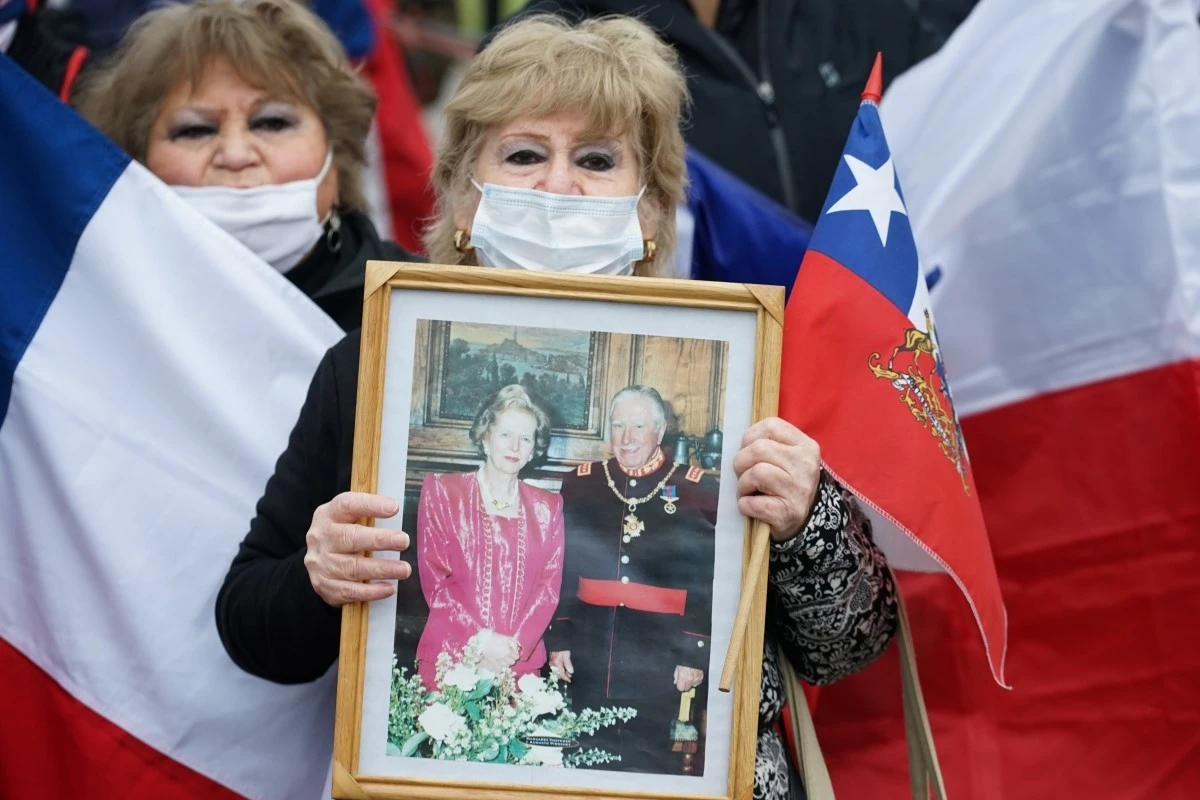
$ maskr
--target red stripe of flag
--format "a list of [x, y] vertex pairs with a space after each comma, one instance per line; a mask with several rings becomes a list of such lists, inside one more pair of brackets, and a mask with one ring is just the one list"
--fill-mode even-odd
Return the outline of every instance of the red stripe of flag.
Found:
[[157, 800], [235, 800], [239, 795], [175, 761], [132, 736], [67, 693], [52, 678], [4, 640], [0, 639], [0, 798], [86, 798], [90, 800], [129, 800], [136, 797]]
[[[941, 576], [905, 576], [910, 616], [924, 620], [913, 633], [949, 796], [985, 800], [1058, 800], [1063, 797], [1114, 800], [1191, 800], [1200, 795], [1200, 471], [1200, 363], [1193, 360], [1040, 396], [964, 419], [982, 503], [1014, 633], [1008, 669], [1015, 691], [1008, 692], [971, 678], [980, 651], [955, 589]], [[823, 691], [816, 723], [840, 795], [854, 798], [908, 796], [903, 726], [892, 652], [877, 665]]]

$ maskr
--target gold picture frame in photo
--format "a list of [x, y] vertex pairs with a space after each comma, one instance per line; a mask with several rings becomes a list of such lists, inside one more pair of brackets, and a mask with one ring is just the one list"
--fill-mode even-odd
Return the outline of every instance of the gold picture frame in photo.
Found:
[[[656, 798], [740, 800], [752, 794], [765, 612], [767, 530], [738, 513], [732, 460], [745, 429], [777, 408], [784, 297], [782, 287], [632, 277], [588, 276], [371, 261], [367, 266], [351, 489], [397, 497], [402, 512], [390, 520], [364, 522], [408, 531], [413, 575], [387, 600], [344, 606], [335, 721], [333, 793], [334, 798]], [[495, 495], [489, 473], [511, 475], [512, 503]]]

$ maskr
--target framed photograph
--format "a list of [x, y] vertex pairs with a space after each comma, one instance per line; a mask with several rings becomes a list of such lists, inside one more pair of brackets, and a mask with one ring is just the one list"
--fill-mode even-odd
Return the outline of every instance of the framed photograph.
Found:
[[[780, 287], [371, 262], [368, 266], [351, 488], [397, 497], [401, 514], [375, 523], [408, 531], [413, 544], [404, 554], [378, 553], [374, 557], [407, 559], [414, 572], [388, 600], [344, 608], [335, 731], [334, 798], [560, 797], [742, 799], [753, 790], [766, 580], [748, 575], [752, 523], [738, 513], [732, 461], [746, 428], [776, 411], [783, 302]], [[750, 603], [748, 633], [733, 647], [734, 618], [744, 586]], [[715, 687], [732, 649], [738, 680], [730, 693]]]

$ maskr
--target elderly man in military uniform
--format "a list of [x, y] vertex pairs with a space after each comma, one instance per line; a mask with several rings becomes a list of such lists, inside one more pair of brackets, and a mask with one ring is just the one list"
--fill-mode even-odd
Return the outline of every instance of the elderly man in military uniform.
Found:
[[564, 573], [559, 611], [546, 635], [550, 666], [567, 682], [574, 709], [631, 706], [639, 712], [633, 721], [601, 730], [582, 745], [604, 748], [622, 757], [608, 768], [626, 771], [678, 772], [678, 760], [668, 759], [674, 722], [683, 707], [697, 714], [702, 703], [709, 656], [718, 481], [697, 467], [674, 464], [660, 446], [666, 431], [666, 408], [658, 391], [637, 384], [618, 391], [610, 405], [609, 436], [613, 456], [605, 461], [582, 464], [562, 482], [566, 540]]

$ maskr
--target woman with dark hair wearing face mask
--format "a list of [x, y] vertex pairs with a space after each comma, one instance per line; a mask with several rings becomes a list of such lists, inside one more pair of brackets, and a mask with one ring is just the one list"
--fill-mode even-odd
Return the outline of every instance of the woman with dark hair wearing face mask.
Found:
[[353, 70], [336, 38], [315, 15], [293, 0], [199, 0], [195, 3], [168, 5], [149, 12], [133, 24], [110, 61], [88, 67], [73, 97], [80, 113], [173, 189], [194, 208], [278, 270], [348, 331], [360, 326], [364, 265], [370, 259], [414, 260], [397, 245], [381, 240], [367, 215], [362, 186], [366, 142], [376, 103], [372, 90]]
[[[439, 210], [425, 240], [432, 261], [581, 274], [666, 274], [675, 240], [674, 211], [684, 194], [685, 148], [679, 127], [688, 92], [676, 53], [642, 23], [630, 18], [593, 19], [576, 25], [553, 17], [525, 19], [505, 29], [473, 60], [445, 113], [446, 129], [434, 168]], [[362, 551], [407, 549], [406, 533], [356, 524], [360, 518], [392, 518], [399, 510], [394, 498], [349, 492], [360, 335], [355, 332], [330, 350], [316, 372], [305, 406], [218, 595], [216, 614], [221, 639], [234, 661], [251, 673], [279, 682], [308, 682], [323, 675], [338, 658], [341, 605], [390, 597], [412, 570], [404, 560], [365, 558]], [[861, 668], [882, 653], [897, 628], [896, 591], [883, 555], [872, 541], [870, 526], [851, 497], [821, 467], [819, 445], [782, 419], [767, 419], [750, 427], [732, 464], [738, 476], [739, 511], [769, 524], [772, 547], [754, 797], [780, 799], [803, 793], [798, 774], [789, 768], [778, 726], [782, 699], [777, 643], [802, 679], [825, 684]], [[693, 670], [686, 679], [694, 687], [707, 678]], [[567, 529], [565, 547], [570, 553], [572, 533]]]

